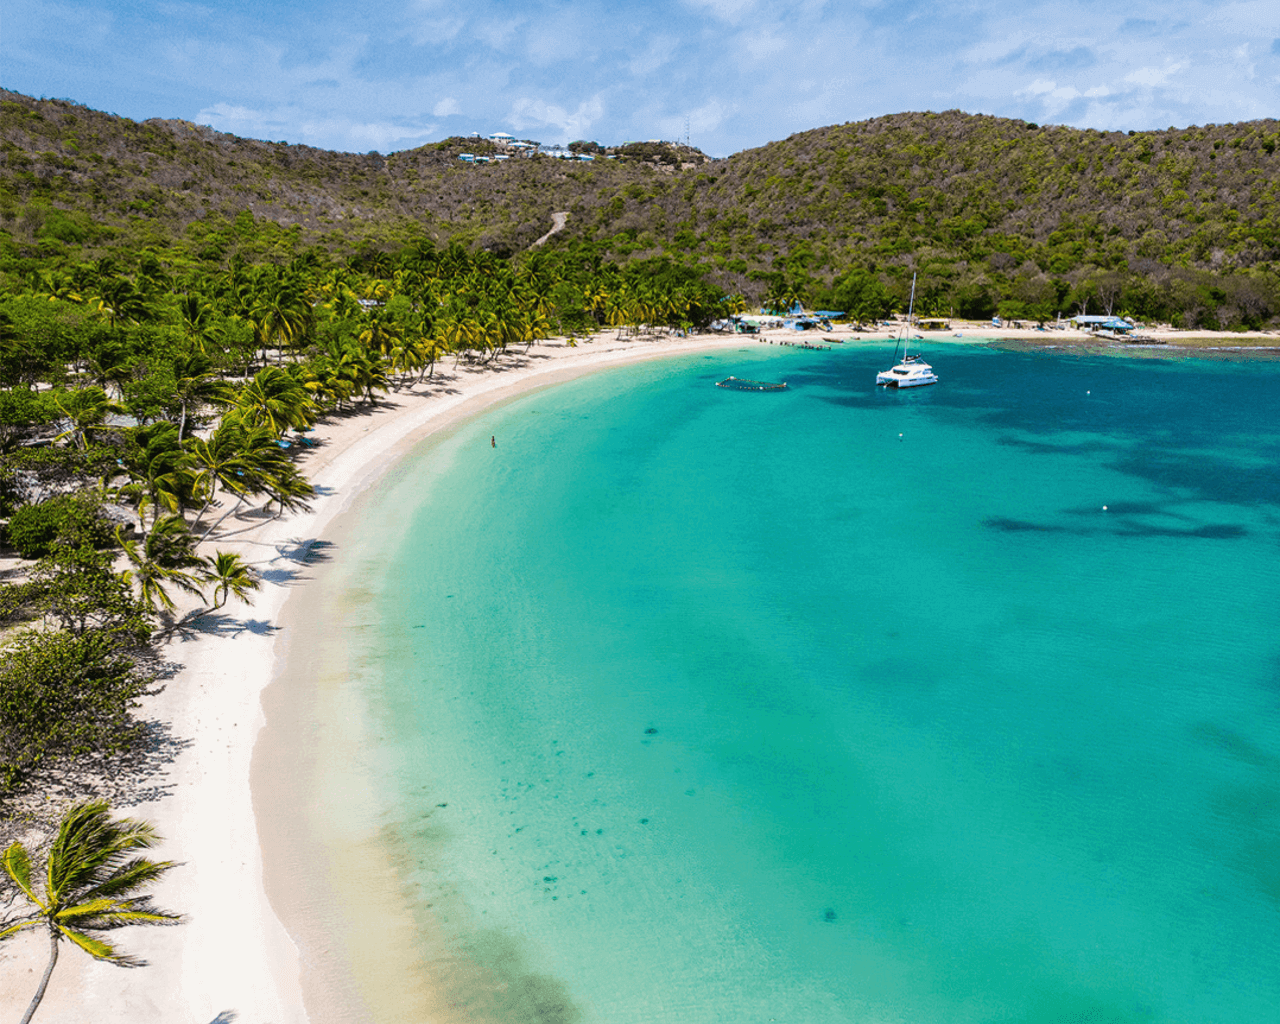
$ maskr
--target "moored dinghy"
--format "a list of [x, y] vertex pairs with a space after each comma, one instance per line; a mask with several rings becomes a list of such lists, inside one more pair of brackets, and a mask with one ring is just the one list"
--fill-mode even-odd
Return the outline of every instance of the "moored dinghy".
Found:
[[742, 391], [773, 391], [786, 390], [788, 386], [786, 382], [765, 382], [739, 378], [731, 376], [716, 383], [716, 387]]

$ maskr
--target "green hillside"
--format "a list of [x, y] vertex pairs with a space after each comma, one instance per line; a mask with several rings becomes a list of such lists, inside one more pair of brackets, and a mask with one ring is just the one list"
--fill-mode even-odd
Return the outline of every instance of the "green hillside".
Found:
[[1277, 217], [1280, 122], [1272, 120], [1129, 134], [1048, 126], [958, 112], [896, 115], [810, 131], [717, 161], [669, 146], [625, 147], [589, 165], [537, 157], [476, 166], [458, 161], [459, 152], [490, 152], [488, 142], [456, 138], [387, 156], [333, 153], [304, 146], [242, 139], [181, 121], [135, 122], [66, 102], [0, 92], [0, 229], [11, 261], [69, 261], [111, 250], [174, 247], [203, 261], [284, 259], [313, 244], [341, 257], [368, 250], [395, 252], [423, 238], [509, 256], [521, 252], [549, 228], [551, 211], [569, 210], [569, 224], [549, 245], [591, 242], [605, 258], [622, 261], [667, 252], [680, 261], [706, 263], [719, 287], [752, 298], [796, 296], [823, 305], [845, 301], [871, 278], [898, 300], [918, 270], [923, 311], [969, 315], [1049, 315], [1088, 307], [1209, 327], [1263, 326], [1280, 313], [1280, 224]]

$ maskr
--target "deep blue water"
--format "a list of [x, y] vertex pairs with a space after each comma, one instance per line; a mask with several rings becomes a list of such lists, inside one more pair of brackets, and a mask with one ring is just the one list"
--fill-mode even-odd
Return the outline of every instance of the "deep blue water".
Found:
[[[1276, 630], [1280, 525], [1280, 368], [1272, 364], [1128, 359], [951, 347], [929, 354], [942, 384], [899, 394], [872, 385], [891, 350], [879, 346], [820, 353], [747, 344], [740, 352], [692, 356], [609, 371], [517, 400], [410, 457], [363, 512], [393, 528], [371, 532], [350, 585], [368, 596], [360, 680], [409, 894], [432, 928], [443, 985], [464, 1019], [606, 1022], [1170, 1022], [1280, 1020], [1280, 638]], [[727, 375], [789, 381], [786, 393], [734, 393], [711, 386]]]

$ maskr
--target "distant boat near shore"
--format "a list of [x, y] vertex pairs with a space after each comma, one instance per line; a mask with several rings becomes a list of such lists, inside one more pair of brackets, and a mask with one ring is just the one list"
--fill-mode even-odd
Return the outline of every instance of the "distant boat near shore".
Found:
[[786, 382], [765, 382], [739, 378], [731, 376], [716, 383], [717, 387], [741, 391], [776, 391], [785, 390], [789, 387]]

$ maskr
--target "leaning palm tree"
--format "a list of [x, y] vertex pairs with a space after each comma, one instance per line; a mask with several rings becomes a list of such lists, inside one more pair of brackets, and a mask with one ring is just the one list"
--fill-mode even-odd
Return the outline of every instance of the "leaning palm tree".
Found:
[[122, 458], [117, 461], [130, 480], [117, 490], [118, 495], [135, 501], [141, 525], [145, 530], [147, 514], [158, 516], [164, 511], [180, 514], [193, 497], [196, 469], [193, 459], [178, 440], [178, 428], [172, 423], [163, 421], [134, 429], [129, 434], [132, 443], [125, 450]]
[[289, 428], [306, 428], [313, 425], [316, 410], [314, 401], [302, 383], [283, 369], [276, 367], [266, 367], [245, 384], [238, 394], [236, 406], [229, 415], [246, 427], [267, 426], [277, 437]]
[[194, 529], [214, 503], [219, 491], [237, 496], [235, 502], [214, 522], [205, 528], [199, 540], [207, 538], [252, 495], [267, 494], [268, 502], [277, 501], [283, 510], [304, 507], [305, 500], [314, 494], [314, 490], [278, 443], [275, 434], [267, 427], [248, 428], [228, 416], [208, 439], [189, 438], [189, 449], [198, 468], [195, 478], [196, 492], [203, 497], [204, 503], [193, 523]]
[[215, 584], [213, 594], [214, 602], [210, 610], [216, 610], [225, 605], [230, 596], [234, 596], [245, 604], [250, 602], [250, 593], [260, 588], [260, 583], [249, 566], [245, 564], [240, 555], [231, 552], [217, 551], [215, 557], [207, 561], [206, 581]]
[[189, 410], [198, 410], [202, 405], [229, 407], [236, 403], [237, 395], [229, 384], [219, 378], [209, 360], [202, 355], [193, 354], [177, 360], [174, 365], [174, 399], [180, 407], [180, 417], [178, 425], [178, 442], [182, 441], [187, 423]]
[[27, 928], [46, 927], [50, 942], [50, 958], [38, 988], [20, 1023], [28, 1024], [40, 1005], [58, 958], [59, 944], [65, 938], [97, 959], [127, 967], [144, 966], [144, 961], [120, 952], [98, 934], [129, 924], [177, 924], [180, 916], [152, 908], [144, 891], [172, 866], [172, 862], [154, 862], [136, 854], [160, 842], [150, 823], [128, 819], [111, 820], [107, 802], [99, 800], [75, 805], [64, 815], [48, 857], [41, 886], [34, 883], [30, 856], [21, 843], [15, 842], [3, 853], [3, 868], [32, 909], [0, 931], [0, 941]]
[[116, 537], [131, 566], [122, 573], [128, 583], [136, 585], [138, 598], [150, 611], [172, 613], [176, 606], [167, 588], [173, 586], [184, 592], [199, 595], [202, 578], [196, 571], [205, 565], [204, 560], [195, 554], [195, 539], [180, 515], [161, 515], [142, 541], [128, 539], [118, 527]]

